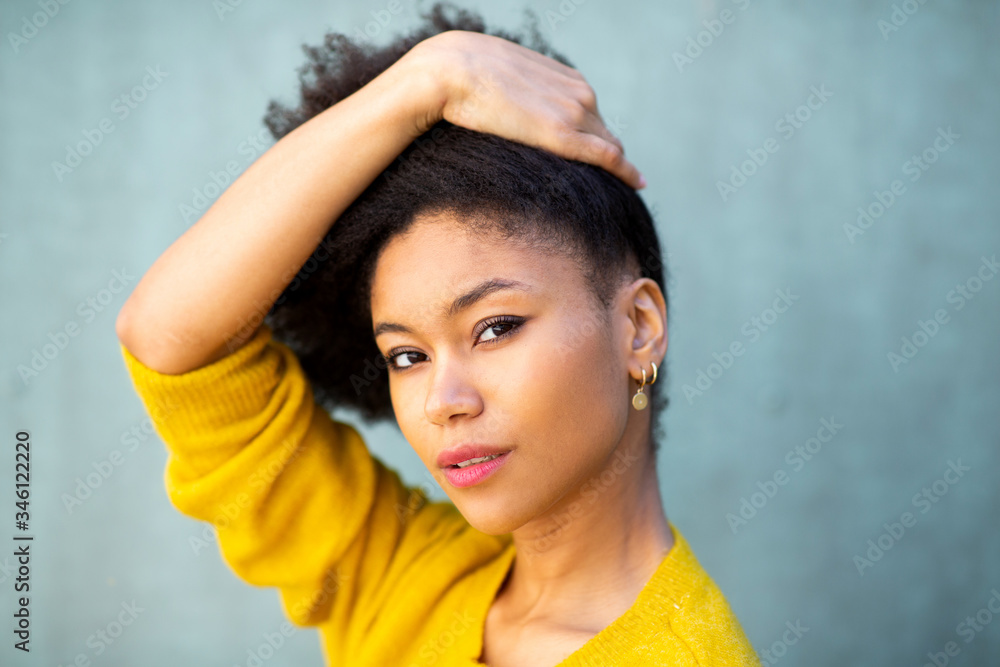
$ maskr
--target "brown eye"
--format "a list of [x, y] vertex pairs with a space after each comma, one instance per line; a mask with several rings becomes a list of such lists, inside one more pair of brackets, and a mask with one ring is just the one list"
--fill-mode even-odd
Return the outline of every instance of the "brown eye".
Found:
[[[524, 322], [524, 318], [504, 315], [497, 317], [485, 323], [485, 325], [477, 339], [481, 341], [485, 344], [492, 344], [514, 333]], [[494, 329], [499, 328], [503, 329], [505, 327], [510, 327], [503, 330], [501, 334], [496, 334]], [[483, 337], [488, 332], [494, 335]]]
[[[411, 355], [416, 355], [423, 356], [422, 353], [410, 350], [404, 350], [388, 355], [386, 358], [387, 367], [393, 370], [404, 370], [412, 367], [419, 360], [415, 361], [411, 358]], [[411, 363], [405, 364], [399, 364], [398, 360], [402, 358], [407, 360]]]
[[[495, 324], [488, 327], [484, 330], [483, 334], [480, 335], [479, 340], [485, 341], [488, 340], [494, 340], [501, 337], [510, 330], [510, 328], [498, 335], [494, 331], [498, 328], [509, 327], [512, 329], [514, 325], [510, 323], [503, 322], [501, 323]], [[491, 332], [495, 334], [491, 337], [488, 336], [484, 338], [484, 335]]]
[[[475, 338], [482, 344], [493, 344], [512, 335], [522, 326], [526, 319], [521, 317], [503, 315], [484, 322], [479, 328], [480, 334]], [[426, 357], [423, 353], [413, 350], [393, 350], [383, 357], [389, 370], [395, 372], [403, 371], [412, 368]], [[497, 334], [495, 329], [501, 329], [501, 333]], [[401, 359], [409, 363], [398, 363]], [[488, 333], [493, 335], [483, 336]]]

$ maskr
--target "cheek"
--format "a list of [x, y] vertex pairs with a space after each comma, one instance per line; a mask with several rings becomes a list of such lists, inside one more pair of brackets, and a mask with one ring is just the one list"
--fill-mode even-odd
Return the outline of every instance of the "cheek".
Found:
[[[423, 429], [428, 428], [424, 423], [423, 405], [412, 392], [402, 391], [390, 383], [390, 393], [391, 403], [396, 420], [404, 439], [413, 446], [417, 444], [426, 442], [426, 437]], [[419, 456], [423, 453], [417, 447], [415, 450]]]
[[623, 410], [626, 400], [622, 392], [623, 382], [613, 351], [603, 337], [595, 335], [566, 355], [563, 369], [567, 390], [567, 415], [577, 430], [583, 429], [591, 440], [607, 441], [615, 431], [621, 431], [627, 412]]
[[[509, 380], [504, 385], [502, 402], [505, 410], [516, 416], [520, 444], [532, 448], [532, 458], [554, 464], [585, 460], [614, 445], [624, 428], [627, 412], [621, 407], [629, 402], [623, 392], [623, 378], [616, 373], [613, 350], [608, 349], [608, 342], [598, 333], [567, 339], [557, 339], [551, 331], [537, 337], [545, 344], [534, 344], [504, 366]], [[570, 325], [559, 331], [574, 331]]]

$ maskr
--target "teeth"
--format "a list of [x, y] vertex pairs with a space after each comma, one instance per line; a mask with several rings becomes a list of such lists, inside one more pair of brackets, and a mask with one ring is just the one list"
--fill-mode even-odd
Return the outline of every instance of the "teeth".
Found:
[[471, 459], [467, 461], [457, 464], [457, 467], [462, 468], [482, 462], [486, 461], [491, 460], [499, 456], [499, 454], [477, 458]]

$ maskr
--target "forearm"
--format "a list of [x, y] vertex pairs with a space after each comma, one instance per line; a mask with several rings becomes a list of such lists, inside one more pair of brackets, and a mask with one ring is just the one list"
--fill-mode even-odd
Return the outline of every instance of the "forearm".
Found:
[[141, 361], [161, 373], [180, 374], [223, 357], [248, 336], [235, 337], [239, 329], [264, 307], [269, 308], [312, 253], [335, 220], [400, 153], [433, 122], [443, 104], [442, 87], [416, 57], [404, 57], [370, 83], [290, 132], [253, 163], [219, 198], [199, 220], [165, 251], [145, 274], [119, 313], [116, 329], [121, 342]]

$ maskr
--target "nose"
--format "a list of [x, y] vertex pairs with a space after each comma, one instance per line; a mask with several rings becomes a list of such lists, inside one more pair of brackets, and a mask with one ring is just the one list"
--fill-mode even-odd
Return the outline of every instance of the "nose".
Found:
[[435, 360], [433, 370], [431, 374], [425, 404], [425, 414], [430, 422], [439, 425], [446, 425], [451, 418], [463, 414], [473, 418], [483, 410], [482, 398], [470, 376], [470, 369], [461, 359], [440, 357]]

